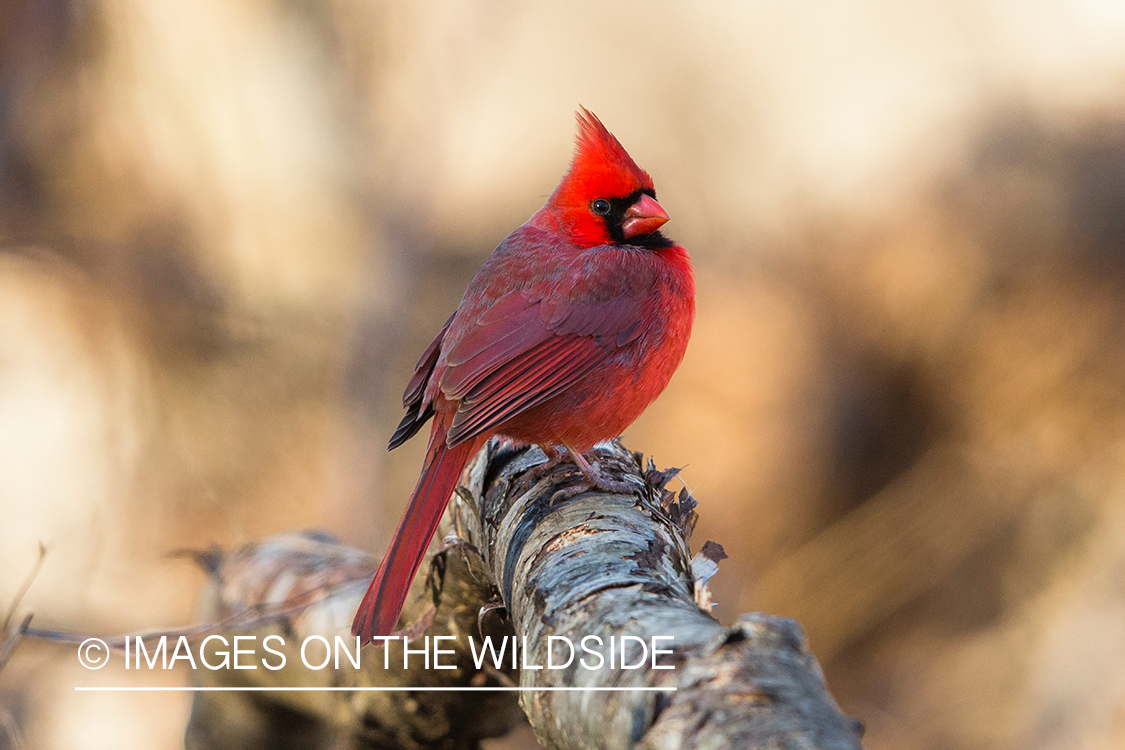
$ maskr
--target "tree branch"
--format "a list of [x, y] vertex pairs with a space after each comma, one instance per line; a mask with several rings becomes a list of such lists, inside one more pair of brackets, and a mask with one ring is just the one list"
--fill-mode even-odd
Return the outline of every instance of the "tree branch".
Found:
[[[710, 604], [706, 582], [722, 552], [715, 544], [692, 560], [687, 541], [695, 519], [694, 501], [684, 490], [677, 496], [664, 487], [676, 470], [660, 472], [616, 443], [600, 448], [600, 469], [637, 484], [636, 495], [585, 494], [551, 506], [552, 494], [580, 478], [573, 465], [561, 464], [527, 491], [524, 474], [545, 459], [538, 449], [515, 451], [490, 443], [469, 465], [444, 521], [455, 532], [437, 552], [429, 575], [416, 579], [403, 620], [416, 635], [452, 635], [457, 670], [427, 670], [416, 656], [407, 670], [384, 668], [385, 662], [402, 667], [402, 643], [364, 649], [363, 668], [316, 671], [294, 668], [270, 673], [217, 671], [205, 676], [215, 684], [259, 680], [262, 684], [359, 687], [505, 687], [518, 680], [520, 705], [547, 748], [689, 748], [702, 747], [859, 749], [860, 724], [841, 715], [795, 621], [745, 614], [732, 628], [722, 626], [699, 608]], [[272, 724], [299, 721], [305, 747], [473, 748], [481, 738], [504, 733], [516, 718], [514, 692], [395, 692], [271, 693], [250, 705], [241, 693], [203, 693], [196, 698], [186, 747], [250, 747], [278, 735]], [[325, 597], [285, 624], [288, 650], [306, 634], [344, 635], [373, 567], [368, 557], [322, 538], [289, 535], [222, 557], [214, 566], [208, 618], [228, 619], [240, 609], [281, 606], [292, 597], [318, 588]], [[523, 669], [474, 665], [469, 637], [499, 639], [518, 634]], [[486, 611], [499, 592], [510, 619]], [[577, 652], [564, 669], [548, 669], [567, 660], [571, 643]], [[542, 690], [537, 688], [592, 688], [600, 690]]]

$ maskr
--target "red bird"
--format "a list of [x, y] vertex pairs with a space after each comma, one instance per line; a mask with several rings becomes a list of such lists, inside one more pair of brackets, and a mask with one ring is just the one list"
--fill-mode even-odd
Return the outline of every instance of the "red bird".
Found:
[[615, 492], [633, 492], [634, 486], [605, 476], [582, 455], [598, 442], [619, 436], [664, 389], [684, 356], [694, 317], [694, 280], [688, 252], [658, 231], [669, 217], [657, 201], [652, 180], [594, 115], [584, 109], [578, 114], [577, 149], [571, 168], [542, 209], [501, 243], [473, 278], [455, 313], [424, 352], [403, 395], [407, 413], [389, 442], [393, 450], [433, 418], [424, 466], [408, 506], [354, 619], [352, 632], [366, 640], [391, 633], [402, 610], [407, 591], [466, 463], [491, 435], [500, 435], [525, 444], [539, 444], [556, 465], [565, 449], [586, 478], [579, 492], [595, 487]]

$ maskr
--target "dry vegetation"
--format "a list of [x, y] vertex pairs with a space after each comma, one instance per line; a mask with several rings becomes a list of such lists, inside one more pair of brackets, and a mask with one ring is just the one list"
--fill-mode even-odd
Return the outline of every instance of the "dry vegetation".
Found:
[[[384, 453], [408, 369], [491, 247], [539, 206], [567, 164], [574, 107], [595, 110], [655, 178], [675, 236], [693, 251], [699, 275], [699, 319], [688, 357], [668, 392], [629, 432], [629, 445], [677, 466], [701, 503], [697, 538], [719, 540], [731, 555], [713, 582], [720, 620], [753, 609], [800, 618], [842, 709], [866, 720], [871, 750], [1108, 750], [1125, 746], [1125, 11], [1114, 2], [949, 2], [683, 5], [219, 0], [6, 0], [0, 13], [0, 604], [16, 594], [42, 539], [53, 549], [23, 605], [41, 626], [112, 633], [190, 621], [203, 576], [168, 551], [250, 541], [280, 531], [319, 525], [360, 547], [380, 547], [414, 480], [421, 446]], [[86, 675], [67, 648], [23, 642], [0, 676], [0, 748], [175, 748], [181, 743], [188, 697], [74, 694]], [[107, 683], [136, 684], [136, 674], [104, 670]], [[150, 684], [185, 684], [180, 672], [149, 676]]]

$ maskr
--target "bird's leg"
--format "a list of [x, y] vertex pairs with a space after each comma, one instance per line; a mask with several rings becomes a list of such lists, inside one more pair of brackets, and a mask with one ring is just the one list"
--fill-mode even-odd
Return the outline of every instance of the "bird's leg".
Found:
[[529, 489], [561, 463], [565, 460], [566, 455], [565, 451], [556, 448], [548, 444], [544, 444], [539, 446], [547, 457], [547, 461], [531, 468], [524, 475], [524, 485], [525, 491]]
[[589, 463], [583, 454], [566, 444], [566, 449], [572, 459], [583, 475], [583, 480], [577, 484], [561, 489], [554, 493], [550, 501], [551, 505], [560, 500], [566, 500], [593, 489], [599, 489], [612, 494], [632, 494], [636, 492], [637, 486], [627, 481], [614, 479], [601, 471], [597, 463]]

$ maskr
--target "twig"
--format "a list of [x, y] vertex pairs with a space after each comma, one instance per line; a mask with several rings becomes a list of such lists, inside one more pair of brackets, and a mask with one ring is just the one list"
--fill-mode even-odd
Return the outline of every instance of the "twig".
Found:
[[[247, 608], [224, 620], [200, 623], [179, 628], [136, 631], [128, 634], [100, 637], [112, 651], [125, 651], [127, 639], [157, 640], [162, 637], [177, 638], [184, 636], [191, 642], [213, 633], [250, 630], [289, 619], [326, 599], [327, 595], [316, 596], [306, 594], [276, 605], [263, 605]], [[25, 628], [22, 634], [28, 637], [53, 642], [78, 644], [93, 636], [87, 633], [82, 633], [33, 628]]]
[[17, 609], [41, 569], [49, 550], [42, 542], [38, 542], [38, 556], [36, 561], [11, 603], [1, 626], [0, 631], [7, 632]]
[[0, 633], [4, 634], [0, 641], [0, 672], [5, 667], [21, 637], [27, 634], [32, 616], [29, 612], [18, 625], [13, 626], [13, 619], [19, 606], [42, 567], [49, 550], [43, 543], [39, 542], [37, 560], [13, 599], [0, 628]]

